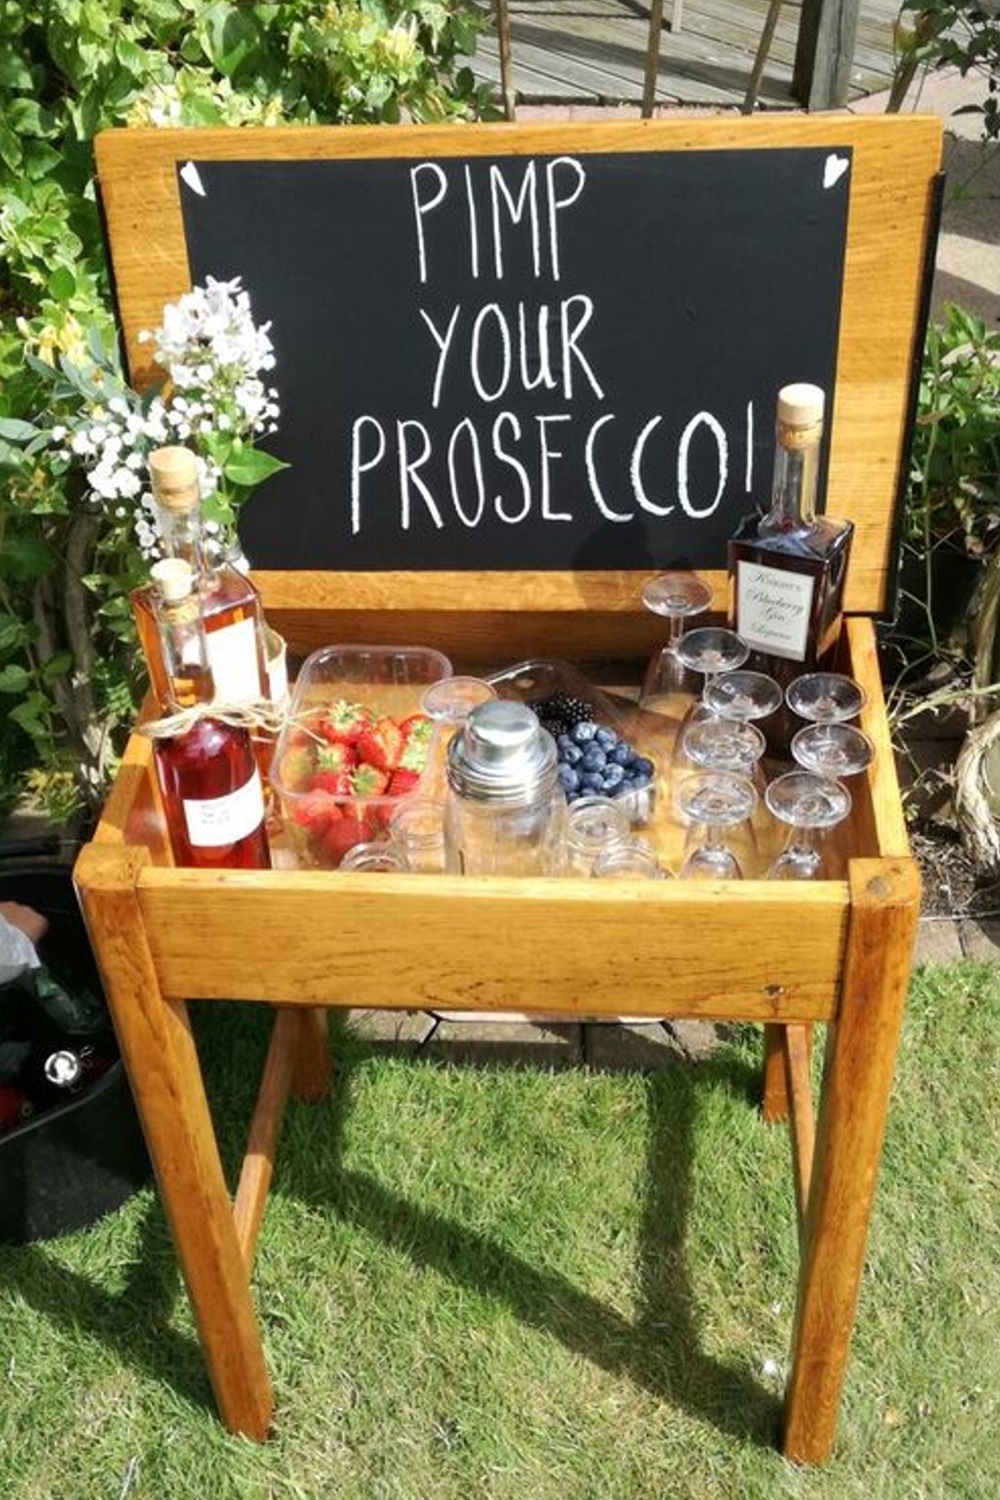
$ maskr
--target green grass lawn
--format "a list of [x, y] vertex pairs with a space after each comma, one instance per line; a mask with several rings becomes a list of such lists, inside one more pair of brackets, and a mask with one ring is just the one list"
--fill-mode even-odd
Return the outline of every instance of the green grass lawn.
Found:
[[[789, 1497], [991, 1500], [1000, 1493], [1000, 1141], [1000, 968], [968, 963], [922, 971], [914, 978], [835, 1459], [822, 1470], [795, 1469], [774, 1450], [797, 1267], [787, 1132], [763, 1126], [756, 1110], [760, 1034], [742, 1028], [707, 1061], [639, 1073], [452, 1065], [337, 1036], [337, 1084], [327, 1105], [290, 1105], [254, 1277], [279, 1404], [274, 1439], [261, 1446], [227, 1435], [218, 1423], [164, 1221], [152, 1189], [88, 1232], [46, 1246], [0, 1247], [0, 1483], [4, 1500], [94, 1500], [287, 1497], [374, 1500], [778, 1500]], [[236, 1164], [266, 1035], [253, 1007], [197, 1007], [196, 1022], [228, 1164]]]

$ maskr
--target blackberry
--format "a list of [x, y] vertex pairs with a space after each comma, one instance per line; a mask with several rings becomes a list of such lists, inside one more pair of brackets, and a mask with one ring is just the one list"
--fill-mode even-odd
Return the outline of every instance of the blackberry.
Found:
[[555, 736], [567, 733], [579, 722], [589, 719], [591, 715], [591, 707], [581, 699], [563, 691], [557, 691], [542, 699], [534, 701], [529, 704], [538, 717], [543, 727]]

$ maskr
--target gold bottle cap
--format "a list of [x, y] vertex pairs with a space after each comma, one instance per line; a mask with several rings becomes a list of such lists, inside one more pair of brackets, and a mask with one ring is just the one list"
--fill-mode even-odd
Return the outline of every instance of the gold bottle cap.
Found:
[[160, 589], [164, 601], [169, 604], [180, 602], [193, 591], [193, 571], [189, 562], [180, 558], [167, 558], [157, 562], [151, 569], [151, 577]]
[[147, 461], [154, 496], [158, 504], [167, 510], [185, 512], [194, 508], [199, 502], [198, 468], [195, 454], [189, 449], [175, 445], [155, 449], [149, 453]]
[[825, 406], [825, 394], [821, 387], [804, 382], [787, 384], [778, 392], [777, 409], [777, 420], [781, 425], [797, 428], [812, 427], [823, 422]]

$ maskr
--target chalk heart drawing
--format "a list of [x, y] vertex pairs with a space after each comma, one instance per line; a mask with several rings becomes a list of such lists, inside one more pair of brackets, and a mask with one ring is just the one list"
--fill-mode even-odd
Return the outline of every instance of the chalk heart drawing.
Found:
[[850, 163], [848, 158], [831, 153], [826, 159], [824, 165], [823, 185], [825, 189], [830, 189], [847, 173]]

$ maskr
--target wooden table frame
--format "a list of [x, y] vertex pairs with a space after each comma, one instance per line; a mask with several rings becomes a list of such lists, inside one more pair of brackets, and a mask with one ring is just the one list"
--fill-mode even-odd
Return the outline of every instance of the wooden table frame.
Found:
[[[345, 1006], [579, 1014], [582, 995], [589, 1015], [632, 1014], [757, 1022], [765, 1028], [764, 1115], [791, 1121], [801, 1258], [783, 1436], [784, 1453], [799, 1461], [821, 1461], [833, 1445], [919, 910], [919, 877], [907, 841], [882, 693], [871, 614], [885, 607], [895, 554], [894, 516], [926, 300], [942, 139], [937, 119], [747, 118], [546, 128], [506, 126], [111, 132], [97, 138], [98, 167], [130, 372], [137, 384], [150, 377], [150, 350], [137, 333], [157, 323], [165, 301], [190, 288], [176, 171], [185, 160], [685, 150], [808, 145], [854, 152], [827, 506], [856, 525], [845, 599], [844, 665], [868, 690], [862, 725], [876, 743], [875, 764], [852, 784], [855, 807], [840, 840], [838, 877], [818, 882], [648, 882], [339, 874], [307, 871], [208, 872], [172, 868], [146, 739], [133, 736], [94, 840], [82, 850], [74, 874], [223, 1418], [231, 1429], [262, 1439], [271, 1427], [273, 1398], [251, 1291], [252, 1268], [287, 1094], [316, 1099], [327, 1087], [326, 1007]], [[474, 668], [541, 655], [636, 666], [662, 641], [658, 622], [642, 607], [638, 572], [562, 573], [265, 573], [258, 575], [269, 619], [297, 657], [333, 641], [434, 645]], [[274, 1030], [234, 1200], [225, 1183], [187, 1012], [187, 999], [263, 1001], [275, 1007]], [[808, 1066], [811, 1028], [828, 1025], [822, 1086], [814, 1119]], [[725, 610], [726, 577], [712, 573], [715, 611]]]
[[[197, 1323], [220, 1413], [232, 1430], [264, 1438], [272, 1420], [272, 1393], [251, 1293], [252, 1266], [286, 1097], [320, 1098], [328, 1080], [326, 1006], [412, 1007], [556, 1012], [576, 1018], [582, 994], [589, 1014], [615, 1014], [626, 995], [629, 1013], [764, 1023], [766, 1116], [791, 1122], [802, 1257], [782, 1447], [789, 1458], [818, 1462], [832, 1446], [852, 1329], [919, 908], [919, 876], [908, 849], [881, 698], [872, 626], [863, 618], [849, 625], [850, 668], [869, 690], [865, 727], [877, 743], [877, 763], [856, 795], [846, 879], [807, 885], [609, 882], [373, 876], [296, 872], [200, 872], [168, 867], [147, 741], [135, 737], [95, 838], [78, 857], [76, 880]], [[276, 1006], [273, 1031], [234, 1201], [226, 1187], [187, 1011], [187, 998], [259, 1000]], [[814, 1125], [809, 1076], [809, 1036], [815, 1022], [829, 1025], [823, 1084]], [[641, 953], [620, 942], [625, 925], [644, 934]], [[338, 934], [335, 954], [323, 937], [334, 920]]]

